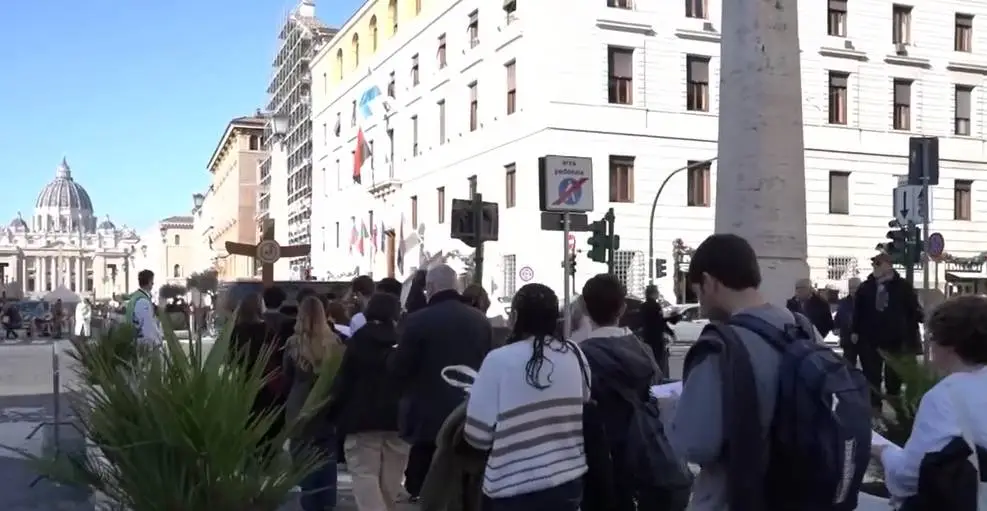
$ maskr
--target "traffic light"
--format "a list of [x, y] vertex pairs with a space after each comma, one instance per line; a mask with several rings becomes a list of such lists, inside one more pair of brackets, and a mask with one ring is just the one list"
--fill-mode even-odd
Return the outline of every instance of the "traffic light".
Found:
[[656, 266], [655, 270], [656, 278], [664, 278], [667, 274], [667, 263], [666, 259], [660, 258], [655, 260], [655, 266]]
[[589, 227], [591, 234], [588, 241], [590, 248], [588, 251], [588, 255], [591, 260], [597, 262], [606, 262], [607, 258], [607, 251], [609, 243], [609, 239], [607, 233], [607, 223], [603, 220], [592, 222]]
[[895, 264], [903, 264], [907, 260], [908, 244], [908, 231], [902, 228], [898, 228], [887, 232], [886, 237], [889, 241], [883, 245], [883, 250], [891, 256], [892, 260]]
[[567, 274], [570, 276], [575, 276], [576, 272], [576, 263], [577, 261], [575, 253], [571, 253], [568, 258], [567, 265]]

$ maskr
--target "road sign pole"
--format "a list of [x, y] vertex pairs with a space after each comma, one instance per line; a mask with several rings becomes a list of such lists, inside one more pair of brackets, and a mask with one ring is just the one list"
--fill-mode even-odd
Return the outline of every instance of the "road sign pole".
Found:
[[563, 261], [562, 265], [563, 271], [563, 338], [569, 339], [572, 329], [572, 316], [570, 313], [571, 292], [569, 276], [570, 254], [569, 245], [570, 215], [568, 212], [563, 212], [562, 216], [563, 230]]
[[[928, 255], [929, 218], [932, 213], [932, 205], [929, 185], [931, 169], [931, 164], [929, 151], [923, 151], [923, 173], [922, 177], [923, 195], [926, 205], [924, 214], [922, 236], [925, 242], [923, 246], [926, 251], [926, 256], [923, 262], [923, 290], [927, 291], [922, 296], [928, 296], [930, 287], [930, 263]], [[924, 338], [919, 340], [922, 344], [923, 363], [928, 364], [930, 360], [930, 354], [928, 341]]]
[[483, 202], [481, 193], [474, 193], [472, 200], [473, 230], [476, 237], [476, 246], [474, 250], [474, 261], [473, 282], [478, 285], [482, 286], [483, 282], [483, 273], [484, 259], [482, 230], [483, 224]]
[[910, 285], [914, 286], [914, 252], [917, 247], [914, 239], [915, 229], [915, 224], [912, 222], [908, 222], [906, 226], [906, 234], [904, 246], [904, 251], [905, 279]]

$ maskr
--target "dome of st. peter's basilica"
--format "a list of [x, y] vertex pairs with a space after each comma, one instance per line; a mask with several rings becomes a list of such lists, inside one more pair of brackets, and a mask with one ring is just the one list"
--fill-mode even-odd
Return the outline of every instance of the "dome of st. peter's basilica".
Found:
[[35, 202], [33, 213], [28, 218], [19, 213], [5, 226], [0, 223], [0, 287], [7, 296], [41, 296], [59, 289], [76, 294], [104, 298], [129, 291], [132, 286], [129, 281], [136, 278], [130, 267], [139, 238], [134, 230], [124, 226], [117, 227], [109, 218], [99, 219], [96, 215], [91, 197], [84, 187], [74, 179], [67, 161], [63, 159], [56, 169], [54, 178], [41, 189]]

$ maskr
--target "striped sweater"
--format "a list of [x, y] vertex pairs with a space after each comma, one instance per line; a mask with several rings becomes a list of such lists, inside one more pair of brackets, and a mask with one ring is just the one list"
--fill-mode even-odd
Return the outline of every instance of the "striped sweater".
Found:
[[467, 408], [464, 435], [468, 443], [479, 449], [490, 451], [484, 475], [483, 491], [488, 497], [501, 498], [530, 493], [554, 487], [578, 478], [586, 472], [582, 425], [582, 407], [589, 395], [577, 354], [588, 372], [588, 366], [579, 349], [553, 340], [544, 350], [545, 359], [538, 378], [547, 388], [539, 389], [527, 384], [525, 367], [532, 355], [532, 343], [529, 338], [491, 351], [484, 360], [471, 390]]

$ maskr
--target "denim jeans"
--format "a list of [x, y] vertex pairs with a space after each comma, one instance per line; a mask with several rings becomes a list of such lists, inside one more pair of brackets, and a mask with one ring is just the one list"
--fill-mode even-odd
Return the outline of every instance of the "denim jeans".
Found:
[[485, 511], [579, 511], [582, 500], [583, 486], [581, 477], [571, 481], [555, 487], [543, 490], [511, 497], [487, 499]]
[[337, 482], [338, 474], [335, 438], [326, 438], [314, 442], [291, 440], [291, 452], [297, 452], [301, 449], [319, 449], [326, 458], [325, 463], [303, 479], [300, 485], [302, 492], [300, 499], [300, 504], [302, 511], [329, 511], [335, 509], [337, 498]]

